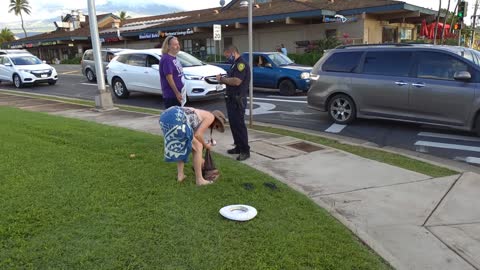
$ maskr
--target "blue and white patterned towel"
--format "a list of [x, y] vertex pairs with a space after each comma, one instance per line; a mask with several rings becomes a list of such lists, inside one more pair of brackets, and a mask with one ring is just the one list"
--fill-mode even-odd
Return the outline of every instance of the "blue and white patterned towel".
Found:
[[192, 150], [193, 130], [188, 124], [184, 111], [179, 106], [175, 106], [169, 108], [161, 114], [159, 122], [164, 136], [164, 152], [165, 161], [170, 162], [174, 162], [181, 161], [188, 162], [188, 157]]

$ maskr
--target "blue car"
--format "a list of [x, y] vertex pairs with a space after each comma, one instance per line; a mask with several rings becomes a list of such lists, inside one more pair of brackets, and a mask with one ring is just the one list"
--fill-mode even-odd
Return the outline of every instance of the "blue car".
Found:
[[[310, 86], [310, 74], [312, 67], [295, 64], [290, 58], [279, 52], [253, 52], [253, 81], [254, 87], [271, 88], [280, 90], [280, 94], [285, 96], [294, 95], [298, 89], [304, 92], [307, 92]], [[217, 63], [216, 65], [228, 71], [232, 65], [223, 63], [219, 64]], [[249, 53], [243, 53], [242, 56], [247, 62], [249, 59]]]

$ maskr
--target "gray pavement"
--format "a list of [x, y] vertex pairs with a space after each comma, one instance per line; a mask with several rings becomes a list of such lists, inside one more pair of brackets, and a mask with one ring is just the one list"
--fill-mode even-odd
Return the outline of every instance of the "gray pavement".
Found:
[[[435, 178], [350, 154], [339, 150], [306, 142], [290, 137], [249, 130], [252, 155], [245, 163], [252, 167], [269, 174], [309, 197], [319, 205], [328, 211], [373, 249], [397, 269], [480, 269], [480, 195], [480, 175], [470, 172], [443, 178]], [[161, 131], [158, 125], [158, 115], [121, 111], [98, 112], [89, 107], [0, 93], [0, 106], [10, 106], [32, 111], [45, 112], [50, 114], [79, 119], [161, 135]], [[223, 134], [214, 133], [214, 137], [217, 141], [216, 152], [234, 158], [234, 156], [224, 154], [232, 143], [231, 135], [228, 131]]]

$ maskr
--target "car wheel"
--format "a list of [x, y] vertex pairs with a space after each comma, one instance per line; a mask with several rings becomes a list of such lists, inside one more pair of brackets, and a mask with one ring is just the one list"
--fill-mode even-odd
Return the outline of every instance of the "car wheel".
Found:
[[88, 69], [86, 71], [86, 76], [88, 80], [88, 81], [93, 82], [96, 80], [95, 76], [92, 70]]
[[112, 80], [112, 84], [114, 95], [119, 98], [126, 98], [129, 96], [129, 92], [126, 87], [124, 82], [119, 78], [115, 78]]
[[18, 74], [14, 74], [13, 77], [13, 82], [15, 87], [17, 88], [21, 88], [23, 87], [23, 83], [19, 75]]
[[328, 105], [328, 111], [330, 116], [336, 123], [341, 124], [348, 124], [355, 120], [356, 116], [356, 107], [352, 99], [346, 95], [340, 94], [333, 97], [330, 101]]
[[286, 79], [288, 80], [284, 80], [279, 84], [280, 94], [280, 95], [285, 96], [293, 96], [296, 92], [296, 87], [294, 83], [290, 80]]
[[47, 82], [49, 83], [48, 84], [50, 85], [54, 85], [58, 82], [55, 80], [51, 80]]

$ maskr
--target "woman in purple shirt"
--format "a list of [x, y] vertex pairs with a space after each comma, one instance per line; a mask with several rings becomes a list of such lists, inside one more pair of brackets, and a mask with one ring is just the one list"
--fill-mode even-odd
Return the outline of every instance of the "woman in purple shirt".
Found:
[[164, 41], [162, 45], [162, 56], [159, 65], [160, 79], [162, 90], [165, 109], [174, 106], [180, 106], [182, 101], [182, 96], [181, 91], [184, 86], [183, 79], [183, 69], [179, 59], [178, 60], [176, 56], [180, 50], [179, 42], [177, 38], [173, 36], [168, 36]]

